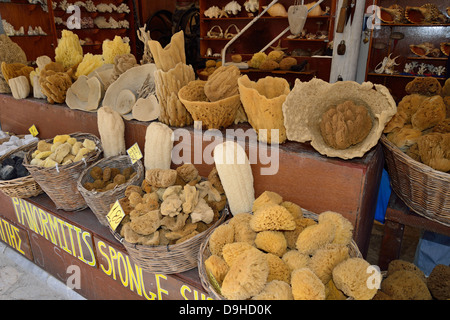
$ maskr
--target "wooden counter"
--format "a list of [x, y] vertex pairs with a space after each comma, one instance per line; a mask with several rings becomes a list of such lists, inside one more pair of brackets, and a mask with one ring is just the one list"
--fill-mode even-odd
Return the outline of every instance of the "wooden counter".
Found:
[[[344, 160], [322, 156], [309, 145], [293, 142], [286, 142], [279, 147], [278, 172], [274, 175], [263, 175], [260, 171], [270, 165], [263, 165], [261, 155], [267, 153], [267, 147], [258, 143], [245, 143], [248, 154], [258, 154], [258, 161], [252, 165], [256, 197], [266, 190], [278, 192], [284, 199], [298, 204], [308, 210], [318, 213], [329, 210], [339, 212], [354, 224], [354, 238], [364, 256], [367, 252], [376, 206], [377, 195], [384, 161], [381, 146], [377, 145], [362, 158], [350, 160]], [[28, 133], [28, 128], [34, 124], [37, 128], [41, 139], [51, 138], [58, 134], [81, 132], [91, 133], [98, 136], [97, 123], [97, 114], [70, 109], [64, 105], [51, 105], [42, 100], [31, 99], [16, 100], [9, 95], [0, 95], [0, 122], [2, 130], [13, 132], [17, 134]], [[144, 151], [145, 133], [149, 123], [134, 121], [125, 121], [126, 148], [137, 142], [142, 151]], [[174, 143], [180, 148], [193, 145], [203, 151], [208, 151], [211, 143], [217, 142], [204, 139], [200, 132], [190, 127], [176, 132], [187, 133], [189, 139]], [[220, 138], [232, 139], [235, 135], [241, 142], [252, 129], [248, 124], [240, 124], [222, 131]], [[96, 235], [101, 225], [94, 220], [73, 221]], [[193, 152], [188, 156], [197, 167], [201, 175], [206, 176], [212, 168], [212, 164], [204, 163], [196, 163]], [[50, 213], [54, 213], [51, 202], [45, 194], [36, 199], [36, 205], [45, 207]], [[64, 214], [65, 218], [76, 219], [82, 215], [93, 216], [89, 209], [80, 213]], [[108, 235], [99, 235], [110, 245], [117, 246], [117, 241]], [[2, 203], [8, 202], [3, 198]]]

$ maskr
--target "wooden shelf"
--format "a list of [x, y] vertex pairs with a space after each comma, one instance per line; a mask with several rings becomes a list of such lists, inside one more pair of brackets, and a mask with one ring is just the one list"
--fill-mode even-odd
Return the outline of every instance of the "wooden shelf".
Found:
[[387, 77], [407, 78], [426, 77], [431, 77], [435, 78], [439, 80], [446, 80], [446, 78], [445, 77], [441, 77], [428, 75], [416, 75], [412, 74], [408, 75], [400, 74], [392, 74], [394, 75], [388, 74], [380, 74], [372, 72], [367, 73], [368, 76], [372, 76]]
[[449, 57], [419, 57], [409, 56], [411, 57], [406, 57], [406, 59], [411, 60], [432, 60], [441, 61], [445, 61], [449, 59]]
[[396, 27], [394, 26], [403, 27], [445, 27], [450, 26], [450, 24], [421, 24], [403, 23], [391, 23], [393, 24], [387, 23], [382, 23], [381, 26], [391, 26]]

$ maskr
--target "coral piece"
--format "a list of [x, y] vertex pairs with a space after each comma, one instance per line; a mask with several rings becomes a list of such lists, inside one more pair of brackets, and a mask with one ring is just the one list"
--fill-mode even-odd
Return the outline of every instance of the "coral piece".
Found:
[[381, 290], [393, 299], [396, 300], [431, 300], [432, 298], [430, 293], [426, 285], [422, 279], [414, 273], [410, 271], [405, 270], [401, 270], [395, 272], [382, 281], [381, 286]]
[[241, 10], [241, 6], [238, 2], [233, 0], [233, 1], [230, 2], [226, 4], [224, 8], [225, 12], [229, 15], [237, 15]]
[[269, 268], [267, 260], [264, 254], [256, 248], [253, 248], [244, 252], [237, 258], [241, 262], [238, 264], [233, 264], [223, 281], [221, 291], [226, 298], [232, 300], [243, 299], [247, 299], [255, 295], [256, 295], [264, 289], [269, 272]]
[[117, 156], [118, 155], [125, 154], [126, 150], [125, 143], [125, 135], [124, 137], [125, 127], [124, 122], [120, 114], [113, 109], [107, 106], [103, 106], [98, 111], [98, 118], [97, 116], [98, 127], [105, 157]]
[[171, 41], [164, 49], [158, 41], [152, 40], [149, 41], [149, 46], [157, 68], [165, 72], [169, 71], [176, 66], [179, 62], [186, 64], [185, 48], [184, 31], [179, 31], [172, 36]]
[[247, 0], [243, 5], [245, 9], [248, 13], [256, 13], [259, 9], [259, 0]]
[[160, 69], [154, 73], [156, 90], [156, 94], [161, 108], [161, 112], [158, 120], [170, 126], [181, 127], [191, 125], [193, 121], [191, 114], [186, 109], [178, 97], [179, 90], [191, 82], [195, 80], [195, 73], [192, 67], [180, 62], [172, 69], [166, 72]]
[[92, 77], [88, 78], [85, 74], [78, 77], [78, 78], [66, 92], [66, 97], [65, 101], [69, 108], [73, 109], [77, 109], [87, 111], [92, 111], [97, 110], [99, 106], [104, 94], [104, 90], [102, 85], [100, 81], [97, 77]]
[[308, 268], [301, 268], [293, 271], [291, 275], [291, 281], [292, 293], [295, 300], [325, 300], [325, 287], [321, 280]]
[[206, 96], [209, 100], [213, 102], [239, 94], [238, 83], [238, 79], [241, 75], [239, 69], [235, 66], [231, 65], [229, 66], [222, 66], [216, 69], [213, 74], [209, 75], [207, 82], [205, 83], [204, 90]]
[[413, 128], [423, 131], [434, 126], [446, 118], [446, 107], [443, 98], [440, 96], [437, 95], [426, 98], [421, 104], [417, 111], [411, 116], [411, 121]]
[[[313, 79], [307, 82], [302, 82], [297, 79], [295, 85], [283, 105], [284, 123], [288, 140], [302, 142], [311, 141], [311, 145], [319, 152], [330, 157], [338, 157], [344, 159], [350, 159], [362, 156], [377, 143], [387, 122], [393, 117], [397, 110], [397, 105], [386, 87], [368, 82], [360, 84], [350, 81], [341, 81], [331, 84], [319, 79]], [[331, 147], [326, 144], [320, 132], [320, 119], [325, 111], [331, 106], [347, 100], [354, 101], [367, 108], [373, 124], [368, 136], [358, 144], [343, 150], [339, 150]]]
[[41, 87], [43, 94], [47, 97], [47, 101], [52, 104], [55, 103], [64, 103], [65, 101], [67, 90], [72, 86], [72, 80], [68, 73], [64, 72], [56, 72], [52, 70], [45, 70], [45, 69], [41, 71], [39, 78], [39, 83]]
[[[140, 65], [129, 69], [120, 75], [118, 79], [111, 84], [107, 89], [104, 96], [102, 104], [104, 106], [108, 106], [123, 115], [124, 115], [130, 112], [136, 100], [138, 92], [147, 78], [151, 82], [155, 81], [153, 75], [156, 70], [156, 66], [153, 64], [146, 64], [144, 65]], [[119, 99], [121, 95], [125, 100]]]
[[58, 44], [55, 50], [55, 62], [61, 63], [65, 69], [71, 68], [79, 64], [83, 59], [83, 51], [79, 40], [78, 35], [68, 30], [62, 30], [62, 37], [59, 39]]
[[253, 230], [257, 232], [264, 231], [294, 230], [296, 226], [294, 219], [287, 209], [282, 206], [278, 205], [273, 205], [254, 212], [252, 219], [250, 221], [250, 225]]
[[27, 98], [30, 93], [30, 83], [27, 77], [25, 76], [21, 76], [9, 79], [8, 84], [11, 90], [12, 94], [15, 99], [23, 99]]
[[427, 280], [427, 286], [430, 292], [435, 299], [440, 300], [446, 300], [450, 299], [450, 266], [441, 264], [437, 264], [433, 269], [430, 274]]
[[336, 106], [333, 106], [324, 113], [320, 122], [320, 128], [322, 137], [326, 144], [333, 148], [343, 150], [359, 143], [365, 139], [369, 133], [372, 127], [372, 120], [366, 108], [360, 105], [356, 105], [353, 101], [348, 100]]
[[222, 15], [222, 10], [217, 6], [212, 6], [210, 7], [204, 11], [204, 13], [205, 17], [210, 18], [220, 18]]
[[367, 272], [370, 265], [367, 261], [361, 258], [349, 258], [336, 266], [332, 272], [333, 281], [338, 289], [348, 296], [352, 297], [357, 300], [371, 300], [377, 291], [376, 286], [369, 288], [368, 284], [368, 279], [372, 274]]
[[195, 80], [182, 88], [178, 93], [178, 97], [191, 115], [194, 121], [201, 121], [202, 128], [215, 129], [225, 128], [231, 125], [235, 119], [237, 111], [241, 104], [239, 94], [216, 101], [212, 102], [208, 101], [205, 94], [204, 89], [207, 82], [200, 80]]
[[114, 64], [115, 58], [116, 56], [126, 54], [130, 54], [131, 50], [129, 43], [125, 41], [119, 36], [115, 36], [113, 40], [104, 40], [102, 44], [102, 52], [103, 58], [106, 64]]
[[450, 133], [445, 133], [445, 134], [433, 132], [425, 135], [419, 138], [417, 142], [418, 149], [418, 153], [422, 162], [427, 165], [436, 170], [446, 172], [450, 171]]
[[[283, 143], [286, 139], [286, 134], [282, 106], [290, 92], [290, 88], [288, 83], [285, 79], [281, 78], [267, 76], [267, 77], [260, 79], [256, 82], [250, 80], [245, 74], [238, 81], [242, 104], [247, 115], [249, 122], [258, 134], [258, 140], [271, 143]], [[275, 138], [278, 132], [278, 139]], [[272, 133], [276, 134], [273, 138]], [[273, 128], [278, 131], [272, 131]]]

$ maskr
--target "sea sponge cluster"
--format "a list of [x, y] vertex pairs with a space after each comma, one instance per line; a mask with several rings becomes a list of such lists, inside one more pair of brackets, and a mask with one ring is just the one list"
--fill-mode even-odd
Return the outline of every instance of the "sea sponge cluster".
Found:
[[93, 179], [84, 183], [83, 186], [86, 190], [93, 191], [102, 192], [114, 189], [117, 186], [125, 183], [137, 174], [132, 166], [122, 169], [111, 167], [105, 167], [95, 166], [90, 169], [89, 175]]
[[276, 192], [266, 191], [254, 200], [252, 213], [239, 213], [213, 231], [208, 241], [210, 255], [205, 261], [205, 269], [220, 294], [227, 299], [252, 299], [256, 300], [283, 299], [290, 300], [295, 299], [304, 300], [345, 299], [349, 297], [357, 299], [371, 299], [377, 290], [367, 289], [366, 282], [368, 275], [365, 268], [370, 265], [364, 259], [353, 256], [348, 246], [352, 239], [353, 225], [339, 213], [328, 211], [320, 214], [316, 220], [305, 216], [300, 206], [285, 200]]
[[[181, 243], [197, 235], [211, 227], [220, 217], [220, 211], [225, 207], [226, 201], [225, 195], [217, 190], [210, 180], [201, 181], [198, 171], [192, 164], [185, 164], [175, 169], [159, 169], [147, 170], [145, 178], [140, 186], [129, 185], [125, 192], [125, 197], [119, 201], [126, 215], [117, 229], [121, 236], [129, 243], [144, 245], [171, 245]], [[219, 279], [223, 271], [219, 261], [208, 262], [219, 270], [216, 275]], [[221, 181], [213, 181], [216, 186]]]
[[375, 296], [373, 300], [430, 300], [434, 299], [439, 300], [448, 300], [450, 297], [450, 266], [439, 264], [435, 266], [428, 277], [417, 266], [410, 262], [398, 259], [390, 262], [388, 266], [387, 274], [381, 283], [381, 288]]
[[80, 161], [90, 153], [96, 150], [97, 146], [93, 140], [89, 139], [83, 139], [83, 141], [78, 141], [75, 137], [71, 137], [70, 135], [65, 134], [63, 135], [58, 135], [53, 138], [52, 142], [46, 142], [45, 140], [41, 140], [38, 142], [36, 150], [31, 155], [30, 165], [34, 165], [44, 167], [54, 167], [60, 165], [68, 165]]
[[251, 59], [248, 63], [251, 68], [258, 69], [264, 71], [270, 71], [278, 69], [285, 70], [290, 70], [292, 66], [297, 65], [297, 60], [293, 57], [286, 56], [286, 54], [281, 50], [273, 50], [266, 54], [263, 52], [254, 53]]
[[443, 92], [440, 82], [433, 78], [417, 78], [406, 85], [405, 89], [409, 94], [403, 97], [398, 104], [397, 112], [384, 129], [384, 133], [387, 134], [387, 139], [412, 158], [436, 170], [446, 172], [450, 172], [450, 120], [447, 116], [449, 107], [445, 103], [447, 97], [439, 95]]

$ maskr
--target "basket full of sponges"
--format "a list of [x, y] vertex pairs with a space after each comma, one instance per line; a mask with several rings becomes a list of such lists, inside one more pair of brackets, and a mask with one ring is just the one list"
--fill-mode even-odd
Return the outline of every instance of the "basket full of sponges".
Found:
[[197, 258], [201, 243], [212, 231], [226, 219], [228, 211], [226, 207], [226, 198], [221, 187], [219, 178], [215, 169], [211, 171], [207, 178], [202, 178], [193, 164], [185, 164], [175, 169], [148, 169], [145, 174], [145, 178], [140, 186], [129, 185], [125, 191], [125, 197], [119, 200], [126, 215], [113, 233], [116, 239], [120, 240], [125, 247], [132, 260], [146, 272], [170, 274], [183, 272], [197, 267]]
[[38, 184], [50, 198], [54, 203], [57, 209], [61, 209], [67, 211], [75, 211], [85, 209], [87, 205], [83, 197], [78, 190], [77, 183], [79, 177], [85, 168], [99, 159], [103, 152], [100, 139], [92, 134], [86, 133], [58, 134], [52, 139], [40, 140], [36, 146], [28, 151], [23, 161], [24, 165]]
[[205, 240], [201, 246], [198, 258], [199, 275], [203, 286], [211, 298], [219, 299], [291, 300], [296, 299], [310, 300], [339, 299], [371, 299], [377, 290], [366, 287], [368, 262], [363, 259], [358, 247], [352, 238], [353, 232], [353, 225], [339, 213], [328, 211], [318, 215], [308, 211], [289, 201], [285, 201], [275, 192], [265, 191], [255, 200], [251, 213], [238, 213], [214, 230]]
[[398, 104], [397, 112], [384, 129], [385, 134], [381, 140], [392, 187], [394, 191], [405, 204], [416, 213], [439, 223], [450, 226], [450, 121], [446, 114], [446, 101], [450, 103], [450, 81], [446, 81], [445, 91], [437, 79], [429, 77], [425, 78], [416, 78], [405, 86], [406, 94]]
[[110, 210], [112, 205], [119, 199], [125, 197], [125, 191], [129, 185], [141, 186], [144, 176], [144, 167], [140, 159], [133, 163], [131, 159], [128, 155], [118, 155], [100, 159], [94, 163], [83, 171], [79, 178], [77, 183], [79, 191], [85, 200], [87, 204], [102, 225], [109, 226], [109, 223], [106, 217]]

